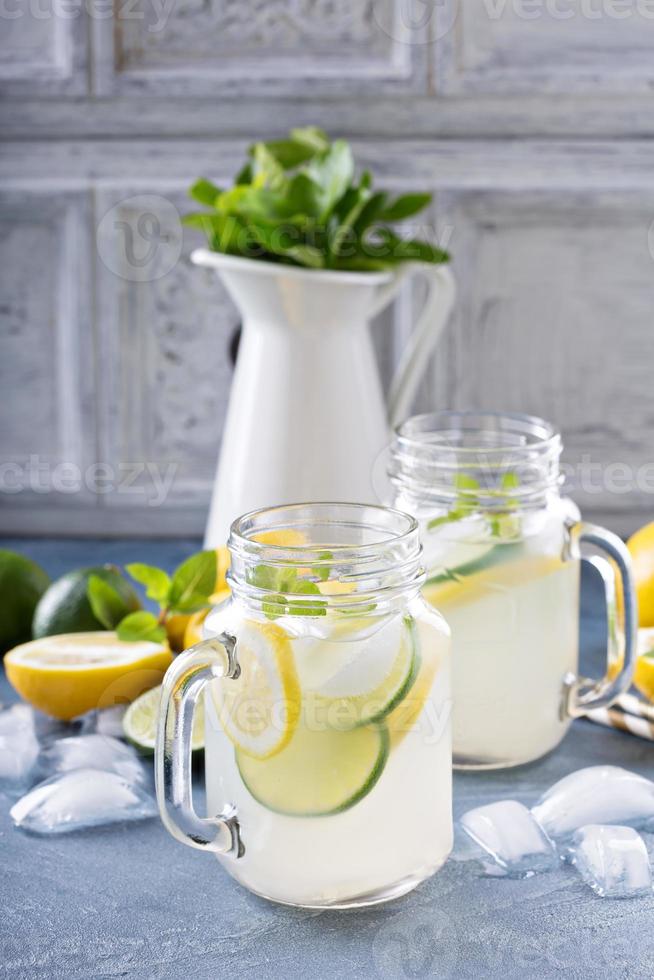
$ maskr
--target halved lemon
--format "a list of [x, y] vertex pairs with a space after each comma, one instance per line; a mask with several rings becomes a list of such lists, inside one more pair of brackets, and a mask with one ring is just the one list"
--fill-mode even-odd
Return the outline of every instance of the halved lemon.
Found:
[[240, 751], [255, 758], [267, 759], [281, 751], [290, 740], [296, 727], [300, 713], [301, 693], [290, 640], [284, 631], [276, 624], [249, 621], [238, 632], [236, 656], [240, 670], [237, 679], [224, 679], [213, 684], [211, 689], [218, 716], [224, 731]]
[[151, 642], [121, 642], [115, 632], [89, 632], [48, 636], [16, 647], [6, 655], [4, 662], [8, 679], [24, 699], [47, 714], [63, 720], [69, 720], [94, 709], [132, 701], [143, 692], [161, 683], [165, 672], [173, 658], [167, 645]]

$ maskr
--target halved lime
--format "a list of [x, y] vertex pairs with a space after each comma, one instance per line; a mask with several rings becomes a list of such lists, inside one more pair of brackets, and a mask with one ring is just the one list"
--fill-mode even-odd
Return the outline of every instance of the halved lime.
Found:
[[[123, 729], [127, 740], [146, 756], [154, 753], [162, 687], [158, 686], [147, 691], [130, 704], [123, 718]], [[202, 696], [197, 703], [193, 720], [192, 737], [192, 751], [204, 750], [204, 704]]]
[[387, 760], [389, 748], [389, 737], [386, 728], [379, 724], [345, 731], [335, 729], [313, 730], [299, 725], [287, 747], [273, 757], [265, 760], [257, 760], [236, 749], [235, 758], [245, 786], [256, 800], [270, 810], [292, 816], [323, 816], [339, 813], [352, 807], [366, 796], [378, 781]]

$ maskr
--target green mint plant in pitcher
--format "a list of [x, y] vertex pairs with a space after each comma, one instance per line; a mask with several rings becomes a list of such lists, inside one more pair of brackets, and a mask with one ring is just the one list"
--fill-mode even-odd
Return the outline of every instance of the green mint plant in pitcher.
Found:
[[[371, 904], [400, 896], [436, 871], [446, 859], [452, 843], [449, 632], [441, 616], [421, 597], [424, 577], [417, 522], [406, 514], [380, 507], [349, 504], [301, 504], [254, 512], [234, 522], [230, 537], [232, 597], [206, 618], [205, 640], [177, 658], [165, 677], [156, 754], [157, 791], [163, 821], [174, 836], [187, 844], [215, 852], [229, 873], [253, 892], [276, 901], [300, 906], [345, 907]], [[204, 697], [207, 819], [196, 815], [191, 798], [190, 765], [193, 712], [201, 691]]]
[[[633, 670], [636, 615], [629, 555], [621, 541], [607, 530], [578, 521], [577, 507], [560, 496], [561, 437], [550, 424], [534, 417], [476, 412], [442, 412], [412, 418], [397, 429], [391, 452], [390, 472], [396, 506], [414, 515], [420, 523], [427, 577], [422, 594], [441, 612], [451, 627], [453, 640], [453, 754], [455, 766], [474, 769], [511, 767], [541, 757], [561, 741], [573, 717], [609, 703], [629, 686]], [[610, 625], [607, 674], [596, 683], [578, 678], [580, 545], [584, 544], [610, 557], [593, 559], [605, 582]]]

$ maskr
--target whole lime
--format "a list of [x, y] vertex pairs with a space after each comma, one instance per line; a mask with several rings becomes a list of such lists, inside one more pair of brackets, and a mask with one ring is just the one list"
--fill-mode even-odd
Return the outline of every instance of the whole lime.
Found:
[[0, 550], [0, 655], [4, 654], [8, 649], [31, 638], [31, 628], [35, 608], [41, 596], [48, 587], [50, 580], [45, 571], [35, 562], [24, 556], [8, 550]]
[[104, 630], [108, 627], [98, 620], [93, 611], [87, 595], [88, 581], [92, 575], [98, 576], [113, 588], [122, 601], [124, 607], [123, 616], [142, 607], [137, 594], [115, 566], [103, 566], [80, 569], [67, 573], [50, 585], [39, 601], [35, 611], [32, 626], [32, 633], [34, 638], [66, 633], [85, 632]]

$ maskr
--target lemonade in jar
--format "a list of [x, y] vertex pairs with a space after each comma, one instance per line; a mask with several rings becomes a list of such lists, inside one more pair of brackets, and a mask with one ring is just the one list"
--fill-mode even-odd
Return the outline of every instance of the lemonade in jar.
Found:
[[[158, 751], [158, 791], [163, 820], [174, 835], [188, 843], [215, 850], [228, 872], [253, 892], [279, 902], [312, 907], [349, 907], [376, 903], [402, 895], [435, 872], [444, 863], [452, 844], [449, 629], [421, 594], [424, 578], [417, 523], [405, 514], [382, 507], [342, 504], [305, 504], [255, 512], [233, 523], [230, 539], [232, 597], [206, 618], [205, 641], [178, 658], [166, 677]], [[191, 804], [188, 769], [190, 717], [200, 690], [204, 692], [206, 727], [205, 767], [208, 819], [197, 816]]]
[[[635, 613], [629, 556], [621, 541], [606, 530], [580, 522], [576, 505], [560, 496], [561, 437], [551, 425], [537, 418], [478, 412], [444, 412], [414, 417], [398, 428], [393, 442], [389, 472], [394, 488], [394, 504], [419, 519], [427, 574], [422, 594], [445, 618], [453, 633], [453, 759], [458, 768], [501, 768], [528, 762], [548, 752], [562, 740], [573, 717], [609, 703], [629, 686], [632, 670]], [[606, 677], [596, 683], [578, 679], [580, 550], [582, 542], [610, 557], [592, 559], [604, 578], [613, 627], [609, 635], [609, 661], [623, 663], [622, 670], [608, 669]]]

